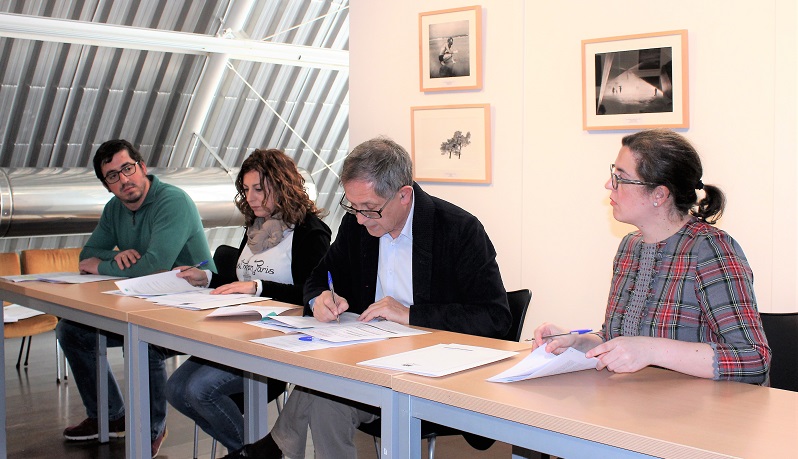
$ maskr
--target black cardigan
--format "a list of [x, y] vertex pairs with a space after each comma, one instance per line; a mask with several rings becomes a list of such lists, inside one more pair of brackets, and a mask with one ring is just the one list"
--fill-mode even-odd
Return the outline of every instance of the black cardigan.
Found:
[[[291, 268], [294, 285], [285, 284], [269, 281], [262, 281], [262, 296], [267, 296], [279, 301], [294, 304], [301, 305], [303, 288], [305, 282], [312, 270], [326, 253], [329, 248], [331, 237], [331, 229], [315, 215], [308, 213], [304, 221], [295, 227], [292, 245], [292, 259]], [[214, 288], [239, 280], [234, 271], [222, 273], [212, 276], [210, 287]], [[238, 250], [239, 258], [247, 241], [246, 232]]]
[[[410, 309], [410, 324], [414, 325], [496, 338], [504, 337], [511, 324], [511, 316], [504, 287], [496, 260], [496, 252], [482, 225], [477, 218], [457, 206], [429, 195], [414, 183], [415, 203], [413, 222], [413, 304]], [[351, 312], [361, 313], [375, 301], [376, 282], [379, 252], [379, 238], [370, 236], [365, 228], [357, 223], [355, 216], [348, 214], [342, 220], [336, 239], [305, 285], [304, 303], [309, 314], [308, 302], [327, 289], [327, 270], [332, 274], [337, 294], [347, 299]]]

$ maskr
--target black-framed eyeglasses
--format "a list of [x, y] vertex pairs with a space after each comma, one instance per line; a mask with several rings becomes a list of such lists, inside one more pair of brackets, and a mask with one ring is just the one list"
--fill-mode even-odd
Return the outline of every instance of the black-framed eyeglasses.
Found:
[[[371, 219], [378, 219], [382, 218], [382, 212], [391, 200], [397, 195], [396, 191], [383, 205], [380, 209], [376, 210], [362, 210], [353, 208], [348, 202], [345, 195], [343, 195], [339, 203], [340, 206], [348, 213], [353, 215], [360, 214], [366, 218]], [[345, 200], [347, 203], [345, 205]]]
[[651, 182], [646, 182], [638, 180], [628, 179], [623, 178], [615, 173], [615, 164], [610, 164], [610, 170], [611, 184], [613, 189], [617, 191], [619, 183], [620, 184], [645, 185], [650, 186], [656, 186], [656, 184]]
[[108, 184], [112, 184], [118, 182], [120, 179], [120, 173], [126, 176], [132, 176], [136, 171], [136, 166], [140, 163], [137, 161], [133, 163], [128, 163], [124, 165], [118, 170], [108, 172], [104, 177], [104, 181]]

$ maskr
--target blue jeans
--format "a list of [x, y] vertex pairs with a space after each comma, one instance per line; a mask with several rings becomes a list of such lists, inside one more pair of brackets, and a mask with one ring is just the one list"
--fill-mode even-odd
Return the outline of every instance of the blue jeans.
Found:
[[173, 372], [167, 383], [167, 399], [174, 408], [195, 422], [205, 432], [220, 442], [230, 451], [238, 450], [244, 446], [244, 423], [242, 413], [236, 400], [242, 403], [244, 386], [242, 372], [226, 366], [197, 358], [191, 357]]
[[[67, 320], [60, 320], [56, 329], [56, 335], [72, 370], [72, 377], [76, 384], [89, 418], [97, 418], [97, 386], [96, 343], [97, 329]], [[149, 348], [150, 417], [151, 421], [151, 440], [155, 439], [165, 429], [167, 406], [165, 390], [167, 377], [164, 360], [175, 354], [171, 351], [152, 345]], [[109, 420], [117, 420], [125, 415], [124, 400], [116, 379], [108, 367], [108, 390]], [[101, 332], [106, 335], [108, 348], [123, 346], [123, 337], [113, 333]]]

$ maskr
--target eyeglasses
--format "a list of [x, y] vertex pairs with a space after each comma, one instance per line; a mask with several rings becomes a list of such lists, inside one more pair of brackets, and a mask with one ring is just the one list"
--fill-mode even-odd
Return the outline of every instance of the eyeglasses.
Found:
[[120, 179], [120, 173], [126, 176], [132, 176], [136, 171], [136, 167], [139, 163], [139, 160], [134, 163], [128, 163], [122, 166], [119, 170], [113, 171], [108, 172], [104, 177], [104, 181], [108, 184], [112, 184], [118, 182]]
[[621, 177], [615, 173], [615, 164], [611, 164], [610, 169], [611, 184], [613, 189], [617, 191], [619, 183], [620, 184], [645, 185], [650, 186], [656, 186], [656, 184], [651, 182], [646, 182], [638, 180], [626, 179]]
[[380, 209], [376, 210], [362, 210], [353, 208], [352, 206], [344, 203], [346, 196], [342, 196], [339, 205], [348, 213], [354, 215], [359, 214], [369, 219], [378, 219], [382, 218], [382, 212], [391, 200], [395, 197], [397, 193], [394, 193], [383, 205]]

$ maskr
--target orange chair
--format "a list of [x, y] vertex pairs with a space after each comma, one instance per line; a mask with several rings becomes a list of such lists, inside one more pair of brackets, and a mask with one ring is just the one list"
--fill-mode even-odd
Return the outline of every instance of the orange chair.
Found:
[[[19, 355], [16, 366], [19, 370], [26, 339], [28, 340], [28, 348], [24, 365], [27, 366], [30, 352], [30, 341], [33, 335], [44, 333], [55, 329], [58, 321], [57, 317], [49, 314], [43, 314], [10, 323], [4, 323], [4, 334], [6, 339], [13, 338], [22, 338]], [[21, 274], [20, 265], [20, 259], [17, 253], [0, 253], [0, 275], [17, 275]]]
[[58, 272], [79, 272], [79, 255], [82, 249], [80, 248], [64, 248], [62, 249], [37, 249], [23, 250], [21, 253], [21, 268], [23, 274], [36, 274]]
[[[79, 272], [79, 255], [82, 249], [80, 248], [60, 248], [58, 249], [35, 249], [23, 250], [21, 253], [21, 262], [22, 274], [36, 274], [58, 272]], [[57, 342], [56, 346], [57, 364], [57, 383], [61, 382], [62, 368], [63, 363], [63, 379], [67, 378], [68, 368]], [[30, 340], [28, 340], [28, 354], [30, 350]], [[25, 364], [27, 367], [27, 355]]]

